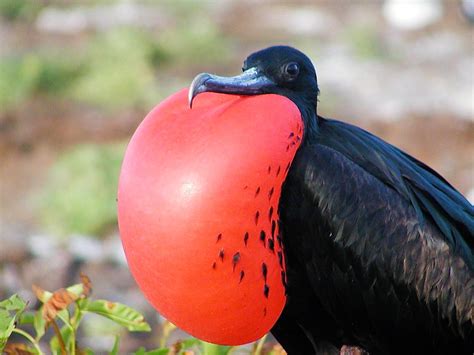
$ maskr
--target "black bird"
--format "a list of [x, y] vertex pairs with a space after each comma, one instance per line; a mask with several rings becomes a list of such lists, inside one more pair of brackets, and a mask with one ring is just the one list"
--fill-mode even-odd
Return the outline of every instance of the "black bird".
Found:
[[279, 94], [291, 99], [300, 110], [305, 127], [305, 135], [284, 183], [279, 204], [279, 212], [287, 263], [288, 281], [288, 300], [282, 315], [271, 331], [289, 354], [338, 353], [342, 345], [358, 346], [373, 354], [472, 354], [474, 350], [474, 208], [459, 192], [434, 170], [392, 145], [362, 129], [340, 121], [325, 118], [317, 114], [318, 83], [313, 63], [301, 52], [288, 46], [275, 46], [255, 52], [244, 61], [243, 74], [229, 79], [205, 73], [198, 75], [192, 83], [189, 94], [190, 104], [196, 95], [202, 92], [216, 92], [242, 95]]

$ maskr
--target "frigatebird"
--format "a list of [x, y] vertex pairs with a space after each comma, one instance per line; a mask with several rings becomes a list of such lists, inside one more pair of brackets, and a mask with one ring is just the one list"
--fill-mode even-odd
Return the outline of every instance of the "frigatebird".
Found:
[[289, 354], [338, 353], [342, 345], [358, 346], [373, 354], [417, 353], [471, 354], [474, 350], [474, 208], [458, 191], [437, 172], [420, 161], [378, 137], [358, 127], [319, 115], [317, 109], [319, 88], [315, 69], [310, 59], [300, 51], [287, 46], [273, 46], [252, 54], [244, 61], [242, 74], [234, 77], [223, 77], [206, 73], [199, 74], [188, 89], [190, 106], [199, 93], [210, 92], [244, 95], [276, 94], [286, 96], [299, 108], [304, 124], [304, 136], [283, 185], [279, 206], [280, 225], [287, 266], [287, 303], [272, 333]]

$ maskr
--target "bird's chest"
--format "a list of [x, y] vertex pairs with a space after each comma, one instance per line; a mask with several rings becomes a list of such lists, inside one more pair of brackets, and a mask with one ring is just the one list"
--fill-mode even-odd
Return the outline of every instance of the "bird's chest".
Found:
[[365, 276], [366, 272], [359, 267], [349, 252], [345, 251], [337, 246], [335, 239], [339, 231], [337, 227], [330, 226], [319, 209], [314, 207], [314, 198], [308, 193], [297, 172], [290, 169], [290, 173], [282, 191], [280, 206], [280, 212], [283, 242], [287, 258], [289, 296], [294, 292], [299, 293], [299, 289], [292, 290], [291, 274], [305, 275], [306, 281], [314, 295], [314, 301], [318, 303], [318, 309], [331, 317], [333, 322], [340, 325], [345, 331], [345, 336], [349, 338], [361, 338], [363, 334], [354, 334], [358, 329], [364, 334], [369, 328], [365, 296], [370, 292], [370, 286]]

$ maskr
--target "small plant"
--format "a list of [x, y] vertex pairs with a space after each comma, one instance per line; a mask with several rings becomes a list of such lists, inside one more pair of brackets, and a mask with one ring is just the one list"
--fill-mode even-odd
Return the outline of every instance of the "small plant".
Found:
[[[133, 332], [148, 332], [152, 329], [140, 313], [124, 304], [103, 300], [94, 300], [90, 298], [91, 282], [87, 276], [81, 274], [81, 282], [66, 288], [62, 288], [54, 292], [44, 290], [38, 286], [33, 285], [33, 291], [42, 305], [37, 311], [26, 311], [27, 303], [16, 294], [7, 299], [0, 302], [0, 353], [8, 355], [48, 354], [59, 355], [77, 354], [86, 355], [95, 354], [91, 349], [80, 347], [77, 340], [78, 329], [85, 314], [92, 313], [109, 319]], [[162, 325], [162, 335], [159, 341], [160, 348], [148, 350], [142, 347], [135, 351], [133, 355], [196, 355], [200, 354], [209, 355], [229, 355], [238, 350], [239, 354], [266, 355], [281, 355], [285, 354], [279, 345], [273, 346], [265, 342], [266, 336], [251, 345], [244, 347], [238, 347], [222, 346], [209, 343], [193, 338], [180, 340], [167, 347], [169, 336], [177, 327], [167, 321]], [[47, 333], [48, 329], [52, 329], [54, 335], [49, 342], [49, 351], [44, 351], [39, 344]], [[117, 335], [109, 355], [118, 355], [120, 339]], [[24, 342], [14, 342], [10, 340], [12, 333], [24, 337]], [[23, 329], [26, 326], [31, 326], [35, 329], [33, 334]]]
[[[0, 350], [7, 354], [45, 354], [40, 347], [40, 342], [50, 326], [53, 330], [55, 335], [50, 341], [50, 354], [93, 354], [91, 350], [78, 348], [76, 336], [83, 317], [86, 313], [93, 313], [105, 317], [126, 328], [130, 331], [150, 331], [150, 326], [145, 321], [143, 316], [135, 310], [123, 304], [102, 300], [93, 300], [89, 298], [91, 283], [87, 276], [81, 274], [81, 282], [67, 288], [60, 289], [52, 293], [34, 285], [32, 290], [43, 305], [36, 312], [26, 311], [27, 303], [17, 295], [13, 295], [8, 299], [0, 302]], [[19, 343], [7, 342], [13, 333], [23, 336], [28, 343]], [[33, 335], [18, 327], [27, 324], [33, 325], [35, 334]], [[117, 354], [118, 344], [118, 336], [111, 352]]]

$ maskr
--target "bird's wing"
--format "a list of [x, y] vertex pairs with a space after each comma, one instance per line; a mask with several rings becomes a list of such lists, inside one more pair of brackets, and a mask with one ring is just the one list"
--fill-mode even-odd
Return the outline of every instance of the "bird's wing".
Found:
[[474, 207], [438, 173], [423, 163], [386, 142], [362, 129], [336, 120], [324, 120], [322, 126], [322, 132], [319, 143], [335, 150], [395, 191], [409, 202], [416, 211], [421, 223], [426, 219], [435, 223], [450, 245], [456, 249], [468, 248], [472, 251], [474, 247]]
[[417, 327], [425, 327], [434, 337], [448, 330], [450, 340], [473, 332], [474, 282], [473, 240], [474, 220], [473, 207], [436, 172], [382, 140], [358, 128], [335, 121], [326, 120], [321, 124], [318, 139], [308, 140], [298, 151], [284, 187], [280, 209], [286, 249], [301, 256], [298, 262], [306, 267], [308, 278], [321, 303], [343, 324], [349, 322], [369, 322], [362, 326], [385, 335], [403, 328], [417, 332]]

